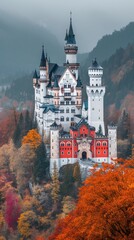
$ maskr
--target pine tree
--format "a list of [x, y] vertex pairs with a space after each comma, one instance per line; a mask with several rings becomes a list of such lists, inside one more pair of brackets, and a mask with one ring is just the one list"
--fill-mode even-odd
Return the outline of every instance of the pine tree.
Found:
[[24, 118], [22, 112], [19, 117], [19, 119], [18, 123], [14, 132], [13, 139], [13, 141], [16, 147], [20, 147], [21, 145], [21, 140], [24, 135]]
[[100, 137], [101, 136], [103, 135], [102, 131], [102, 127], [103, 126], [99, 125], [99, 129], [97, 133]]
[[25, 116], [25, 133], [26, 135], [28, 131], [32, 129], [32, 121], [30, 117], [29, 111], [27, 109]]
[[33, 174], [34, 180], [36, 183], [40, 183], [41, 181], [45, 179], [46, 175], [46, 172], [49, 166], [49, 163], [47, 157], [45, 144], [42, 142], [39, 146], [36, 151], [36, 158], [33, 169]]

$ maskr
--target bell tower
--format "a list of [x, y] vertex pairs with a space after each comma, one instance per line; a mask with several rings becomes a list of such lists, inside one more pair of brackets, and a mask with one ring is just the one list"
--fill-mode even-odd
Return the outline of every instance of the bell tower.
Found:
[[105, 86], [102, 85], [102, 81], [103, 69], [98, 63], [96, 59], [92, 62], [92, 67], [91, 65], [88, 69], [89, 81], [89, 86], [86, 87], [86, 91], [88, 96], [88, 121], [89, 125], [94, 126], [96, 130], [96, 132], [101, 132], [102, 135], [105, 135], [104, 116], [104, 100], [105, 90]]

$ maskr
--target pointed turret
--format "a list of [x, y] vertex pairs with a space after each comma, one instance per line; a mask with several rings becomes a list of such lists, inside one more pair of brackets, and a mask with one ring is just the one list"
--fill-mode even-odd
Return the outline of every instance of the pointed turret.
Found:
[[67, 44], [76, 44], [75, 36], [73, 31], [72, 20], [72, 15], [70, 12], [70, 20], [69, 33], [66, 31], [65, 42], [66, 40]]
[[46, 67], [46, 58], [44, 52], [44, 44], [42, 47], [42, 54], [40, 63], [40, 67]]
[[69, 63], [69, 68], [70, 68], [73, 74], [75, 73], [76, 79], [78, 78], [78, 70], [79, 64], [77, 62], [77, 54], [78, 48], [76, 44], [75, 35], [73, 31], [72, 20], [72, 13], [70, 13], [70, 20], [69, 31], [66, 30], [65, 41], [65, 46], [64, 48], [66, 56], [66, 61], [65, 65], [67, 65], [67, 67]]
[[38, 77], [36, 69], [33, 76], [33, 79], [37, 79]]
[[42, 52], [40, 64], [40, 79], [44, 81], [47, 81], [48, 75], [47, 77], [48, 73], [47, 68], [47, 61], [48, 63], [47, 58], [45, 55], [44, 50], [44, 44], [42, 47]]
[[38, 82], [38, 77], [36, 69], [33, 76], [33, 86], [35, 86]]

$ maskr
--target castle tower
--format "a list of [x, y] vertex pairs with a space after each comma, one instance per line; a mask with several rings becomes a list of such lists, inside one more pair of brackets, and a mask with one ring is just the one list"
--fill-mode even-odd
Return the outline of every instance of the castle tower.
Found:
[[40, 99], [42, 104], [44, 101], [44, 95], [45, 97], [47, 93], [46, 92], [46, 87], [48, 83], [48, 72], [47, 65], [48, 67], [47, 62], [47, 60], [44, 53], [44, 46], [42, 46], [42, 54], [40, 64], [40, 81], [39, 79], [40, 85]]
[[104, 116], [104, 102], [105, 88], [102, 84], [102, 82], [103, 68], [100, 66], [98, 64], [96, 60], [96, 59], [92, 62], [92, 66], [88, 68], [89, 82], [89, 86], [86, 87], [86, 91], [88, 96], [88, 121], [89, 125], [94, 126], [96, 130], [96, 132], [100, 131], [101, 128], [101, 130], [103, 135], [105, 135]]
[[111, 163], [112, 159], [117, 159], [117, 127], [115, 126], [108, 126], [108, 133], [109, 147], [109, 157]]
[[79, 63], [77, 63], [77, 54], [78, 48], [76, 44], [75, 36], [73, 31], [72, 20], [72, 15], [70, 12], [70, 22], [69, 31], [66, 31], [65, 40], [65, 45], [64, 49], [66, 56], [66, 63], [63, 65], [68, 65], [73, 74], [75, 75], [77, 81], [78, 77], [78, 73]]
[[52, 174], [54, 166], [54, 162], [56, 163], [57, 169], [58, 171], [60, 168], [59, 152], [59, 127], [56, 123], [55, 121], [51, 126], [50, 133], [50, 174]]

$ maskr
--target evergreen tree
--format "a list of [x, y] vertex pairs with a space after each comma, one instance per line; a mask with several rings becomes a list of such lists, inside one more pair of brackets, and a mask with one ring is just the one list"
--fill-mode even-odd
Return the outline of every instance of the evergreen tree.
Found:
[[100, 137], [101, 136], [103, 135], [102, 132], [102, 127], [103, 126], [99, 125], [99, 129], [97, 133]]
[[19, 121], [18, 122], [15, 130], [13, 136], [13, 141], [16, 147], [20, 147], [21, 146], [21, 142], [22, 138], [24, 135], [24, 118], [22, 112], [19, 117]]
[[32, 121], [30, 117], [29, 111], [27, 109], [25, 116], [25, 133], [26, 135], [28, 131], [32, 129]]
[[46, 175], [46, 172], [49, 166], [49, 163], [47, 157], [45, 144], [42, 142], [39, 146], [36, 151], [36, 158], [33, 169], [33, 174], [34, 180], [36, 183], [40, 183], [41, 181], [45, 179]]
[[60, 169], [60, 175], [61, 173], [63, 180], [62, 178], [62, 183], [60, 189], [62, 195], [65, 196], [69, 196], [67, 195], [71, 196], [76, 197], [76, 195], [74, 191], [74, 179], [73, 175], [74, 169], [75, 164], [68, 164], [64, 166]]
[[130, 139], [130, 119], [129, 114], [125, 111], [127, 110], [124, 110], [119, 121], [118, 126], [118, 137], [123, 140], [126, 139]]

